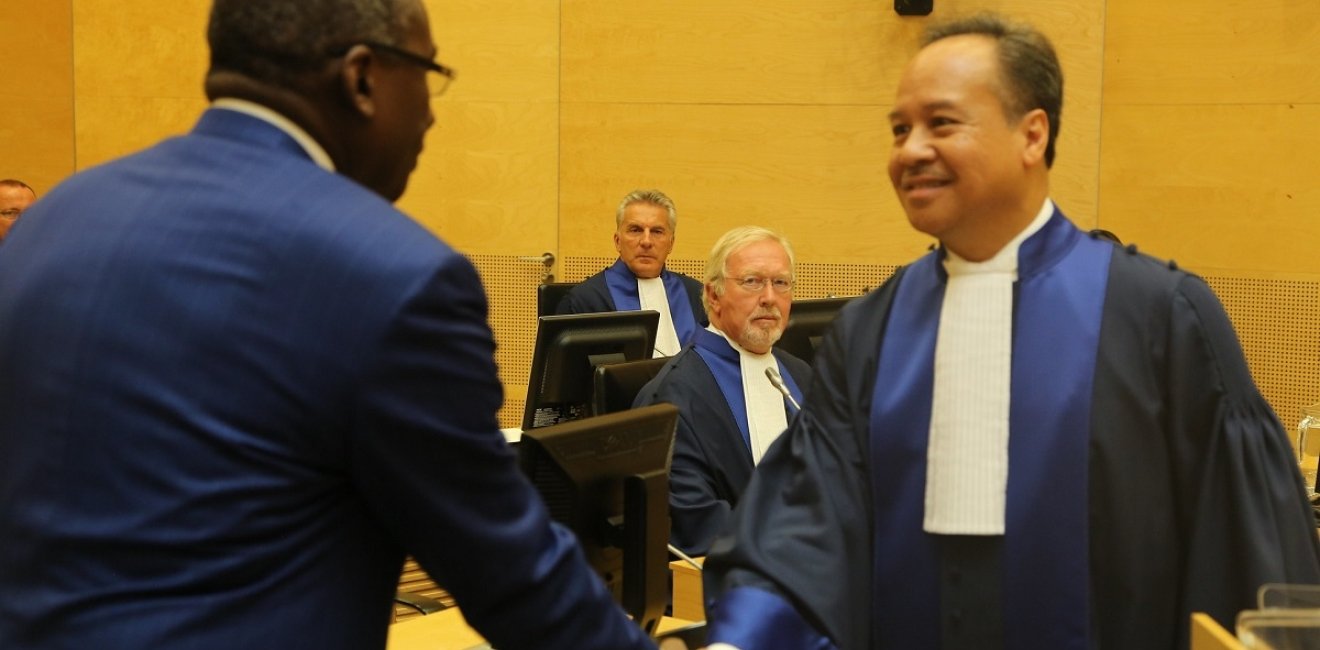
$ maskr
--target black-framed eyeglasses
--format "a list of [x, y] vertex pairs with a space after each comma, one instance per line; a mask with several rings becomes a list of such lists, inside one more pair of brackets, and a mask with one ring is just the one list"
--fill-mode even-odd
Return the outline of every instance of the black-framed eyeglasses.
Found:
[[456, 77], [456, 71], [433, 60], [399, 47], [385, 43], [374, 41], [365, 41], [361, 43], [374, 50], [382, 51], [436, 74], [427, 76], [428, 88], [430, 96], [437, 97], [444, 93], [448, 86]]

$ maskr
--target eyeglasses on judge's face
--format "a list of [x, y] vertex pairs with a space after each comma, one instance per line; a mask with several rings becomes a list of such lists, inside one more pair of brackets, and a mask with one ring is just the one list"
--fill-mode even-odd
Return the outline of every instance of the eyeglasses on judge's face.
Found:
[[[376, 41], [364, 41], [360, 43], [373, 50], [387, 54], [407, 63], [420, 67], [431, 73], [426, 76], [428, 88], [428, 94], [433, 98], [441, 96], [456, 77], [456, 71], [433, 60], [421, 55], [393, 45]], [[341, 56], [350, 49], [346, 46], [332, 55]]]
[[768, 284], [775, 293], [782, 294], [790, 292], [794, 285], [794, 281], [786, 278], [768, 278], [757, 276], [746, 276], [738, 278], [726, 278], [730, 281], [744, 290], [750, 293], [758, 293], [763, 291]]

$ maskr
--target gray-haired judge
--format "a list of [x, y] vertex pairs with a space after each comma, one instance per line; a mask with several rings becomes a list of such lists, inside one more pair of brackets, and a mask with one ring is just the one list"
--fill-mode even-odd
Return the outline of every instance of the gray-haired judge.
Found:
[[676, 210], [673, 201], [661, 191], [638, 189], [625, 196], [616, 210], [616, 230], [612, 238], [619, 257], [611, 266], [588, 278], [570, 291], [557, 307], [557, 313], [566, 314], [645, 309], [659, 311], [660, 316], [654, 356], [672, 356], [707, 323], [701, 304], [701, 284], [694, 279], [664, 268], [675, 242]]
[[703, 296], [710, 324], [639, 393], [637, 405], [668, 402], [680, 407], [680, 416], [670, 479], [671, 543], [690, 555], [704, 555], [742, 494], [757, 463], [787, 425], [812, 377], [808, 364], [774, 346], [789, 320], [794, 279], [793, 254], [786, 238], [760, 227], [740, 227], [727, 232], [715, 244], [708, 259]]

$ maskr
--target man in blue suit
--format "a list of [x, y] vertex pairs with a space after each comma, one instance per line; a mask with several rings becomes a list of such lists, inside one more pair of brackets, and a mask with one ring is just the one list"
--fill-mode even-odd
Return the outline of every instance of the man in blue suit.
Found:
[[401, 563], [409, 552], [457, 599], [468, 622], [500, 648], [651, 648], [590, 571], [570, 533], [551, 522], [499, 432], [495, 416], [501, 400], [483, 290], [470, 262], [390, 205], [402, 193], [434, 118], [429, 101], [454, 73], [438, 64], [421, 0], [215, 0], [209, 27], [212, 59], [205, 90], [214, 103], [190, 133], [70, 178], [31, 209], [0, 255], [0, 648], [382, 648]]

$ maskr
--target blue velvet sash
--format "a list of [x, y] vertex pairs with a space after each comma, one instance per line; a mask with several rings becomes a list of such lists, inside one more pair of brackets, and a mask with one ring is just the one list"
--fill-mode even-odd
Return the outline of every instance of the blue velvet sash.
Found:
[[[1112, 245], [1085, 237], [1056, 210], [1049, 223], [1022, 244], [1015, 293], [1006, 525], [1002, 561], [1002, 599], [1005, 648], [1086, 649], [1089, 636], [1088, 509], [1088, 455], [1092, 384]], [[933, 648], [941, 645], [938, 537], [922, 530], [935, 345], [946, 277], [937, 252], [915, 262], [906, 272], [896, 293], [880, 355], [871, 416], [870, 448], [875, 506], [874, 648]]]
[[[722, 392], [749, 450], [751, 446], [748, 420], [742, 384], [741, 368], [739, 355], [724, 338], [703, 328], [697, 331], [694, 343], [696, 351], [707, 364]], [[802, 393], [792, 377], [787, 371], [783, 363], [776, 359], [776, 363], [786, 388], [800, 405], [803, 400]], [[795, 411], [785, 398], [784, 402], [788, 421], [792, 421]]]
[[[806, 623], [790, 604], [778, 596], [754, 587], [739, 587], [733, 589], [713, 605], [707, 627], [720, 630], [720, 642], [728, 643], [738, 648], [762, 650], [834, 650], [835, 646]], [[745, 612], [756, 612], [757, 616], [746, 616]]]
[[[680, 276], [665, 269], [660, 274], [665, 291], [671, 317], [680, 345], [685, 345], [691, 342], [699, 328], [692, 310], [692, 305], [685, 286]], [[606, 284], [617, 311], [641, 310], [637, 278], [620, 258], [605, 271]]]

